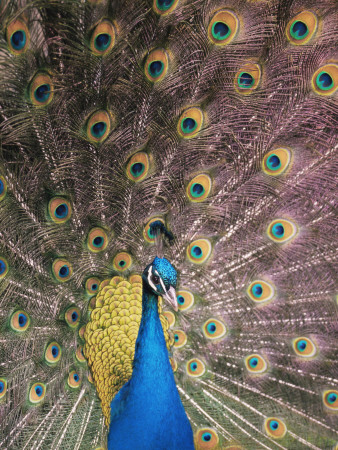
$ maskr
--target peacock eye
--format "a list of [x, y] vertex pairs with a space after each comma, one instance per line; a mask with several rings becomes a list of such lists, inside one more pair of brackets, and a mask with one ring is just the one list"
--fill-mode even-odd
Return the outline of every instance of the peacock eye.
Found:
[[72, 265], [66, 260], [62, 258], [59, 258], [55, 259], [52, 265], [52, 270], [53, 274], [57, 281], [61, 282], [65, 282], [69, 280], [71, 278], [73, 271]]
[[0, 202], [6, 196], [7, 188], [7, 183], [4, 177], [0, 175]]
[[127, 175], [129, 179], [135, 182], [141, 181], [147, 176], [149, 169], [149, 159], [148, 155], [144, 152], [140, 152], [133, 155], [129, 161], [127, 167]]
[[292, 19], [288, 24], [286, 28], [286, 35], [291, 44], [296, 45], [301, 45], [305, 44], [313, 37], [317, 30], [318, 20], [315, 14], [310, 11], [302, 11], [294, 17]]
[[32, 104], [39, 107], [48, 105], [52, 101], [54, 93], [54, 88], [51, 76], [47, 73], [41, 72], [36, 74], [33, 79], [30, 83], [28, 90], [29, 99]]
[[42, 383], [37, 382], [31, 386], [29, 393], [29, 398], [30, 402], [36, 404], [42, 401], [45, 396], [46, 392], [46, 386]]
[[271, 437], [276, 439], [283, 438], [287, 432], [287, 428], [284, 422], [281, 420], [277, 418], [272, 417], [266, 419], [264, 424], [266, 433]]
[[90, 115], [87, 121], [85, 129], [87, 138], [93, 143], [97, 143], [98, 144], [103, 142], [108, 136], [111, 131], [115, 126], [114, 119], [113, 115], [109, 112], [105, 110], [99, 110]]
[[92, 295], [94, 294], [98, 291], [100, 283], [100, 279], [95, 277], [90, 277], [92, 278], [87, 279], [85, 284], [86, 292], [88, 295]]
[[81, 378], [79, 374], [74, 370], [72, 370], [69, 374], [67, 381], [69, 387], [75, 389], [79, 387], [81, 383]]
[[[195, 440], [198, 445], [198, 448], [205, 449], [213, 449], [218, 448], [219, 440], [217, 433], [212, 429], [210, 428], [202, 428], [197, 431], [195, 435]], [[233, 447], [228, 447], [231, 448]]]
[[61, 358], [62, 352], [61, 347], [56, 341], [52, 341], [47, 347], [44, 354], [45, 360], [48, 365], [55, 365]]
[[0, 258], [0, 280], [6, 276], [8, 272], [9, 268], [8, 264], [5, 258], [1, 257]]
[[105, 250], [108, 244], [108, 237], [106, 233], [102, 228], [97, 227], [92, 229], [91, 229], [88, 235], [87, 242], [87, 246], [90, 251], [96, 253]]
[[96, 26], [92, 33], [90, 41], [89, 46], [94, 55], [99, 56], [103, 56], [109, 53], [112, 49], [115, 43], [115, 30], [113, 24], [108, 20], [104, 20]]
[[327, 96], [333, 94], [337, 90], [338, 86], [338, 65], [331, 63], [321, 67], [313, 74], [312, 81], [312, 87], [317, 94]]
[[130, 255], [126, 252], [120, 252], [114, 257], [113, 261], [113, 265], [114, 269], [121, 272], [122, 271], [129, 269], [132, 264], [132, 259]]
[[48, 207], [48, 211], [50, 219], [54, 222], [59, 224], [64, 223], [70, 219], [72, 212], [72, 210], [70, 202], [64, 198], [60, 197], [53, 197], [49, 202]]
[[269, 224], [267, 232], [268, 236], [272, 241], [280, 243], [284, 243], [294, 238], [297, 232], [297, 228], [295, 224], [289, 220], [283, 219], [276, 219]]
[[6, 395], [7, 387], [7, 380], [4, 378], [0, 378], [0, 399], [4, 397]]
[[179, 0], [154, 0], [153, 8], [156, 13], [160, 15], [165, 15], [171, 12], [176, 8], [178, 1]]
[[177, 127], [178, 133], [182, 138], [188, 139], [196, 136], [201, 129], [203, 125], [203, 113], [201, 109], [197, 107], [191, 107], [182, 112], [180, 117], [178, 123]]
[[30, 318], [28, 314], [24, 311], [23, 310], [19, 310], [12, 314], [12, 315], [10, 319], [10, 325], [13, 331], [19, 332], [23, 332], [27, 330], [30, 324]]
[[8, 26], [6, 30], [6, 37], [9, 49], [12, 54], [17, 55], [23, 54], [28, 48], [30, 43], [30, 34], [27, 26], [25, 21], [20, 19], [16, 19], [11, 22]]
[[252, 93], [258, 87], [261, 77], [261, 67], [257, 64], [252, 63], [248, 63], [241, 67], [237, 73], [234, 81], [234, 86], [237, 92], [242, 95], [248, 95]]
[[168, 70], [168, 63], [169, 59], [167, 53], [162, 49], [155, 49], [149, 54], [146, 60], [145, 65], [145, 74], [149, 81], [154, 82], [161, 81], [165, 76]]
[[338, 409], [338, 391], [336, 390], [330, 389], [332, 390], [328, 390], [323, 393], [323, 401], [325, 406], [330, 409], [334, 411], [337, 411]]
[[220, 45], [226, 45], [230, 43], [235, 37], [238, 31], [239, 27], [239, 21], [235, 14], [228, 10], [220, 10], [214, 15], [209, 24], [208, 29], [208, 35], [210, 40], [213, 44]]
[[160, 283], [160, 279], [159, 276], [155, 275], [152, 275], [152, 282], [156, 285]]

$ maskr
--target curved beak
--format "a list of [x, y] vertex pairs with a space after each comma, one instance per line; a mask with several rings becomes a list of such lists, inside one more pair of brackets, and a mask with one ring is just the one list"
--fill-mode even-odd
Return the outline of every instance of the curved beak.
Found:
[[172, 306], [175, 311], [178, 311], [178, 305], [176, 296], [176, 292], [174, 287], [170, 286], [169, 290], [163, 295], [163, 298]]

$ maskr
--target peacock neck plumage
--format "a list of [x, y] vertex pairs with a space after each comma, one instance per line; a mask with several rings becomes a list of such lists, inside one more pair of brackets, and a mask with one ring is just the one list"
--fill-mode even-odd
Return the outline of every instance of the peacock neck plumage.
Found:
[[[152, 386], [157, 385], [162, 388], [161, 391], [163, 394], [167, 392], [171, 393], [174, 385], [176, 387], [169, 359], [161, 323], [159, 318], [158, 309], [158, 297], [144, 288], [144, 292], [142, 300], [142, 317], [138, 337], [136, 342], [135, 351], [132, 385], [140, 389], [144, 386], [143, 378], [147, 379], [152, 382]], [[161, 377], [153, 375], [161, 373]]]
[[194, 448], [192, 430], [179, 396], [170, 362], [162, 327], [158, 312], [158, 298], [143, 282], [142, 317], [135, 349], [134, 365], [132, 377], [114, 398], [111, 404], [111, 421], [108, 440], [108, 450], [123, 449], [183, 449], [188, 450]]

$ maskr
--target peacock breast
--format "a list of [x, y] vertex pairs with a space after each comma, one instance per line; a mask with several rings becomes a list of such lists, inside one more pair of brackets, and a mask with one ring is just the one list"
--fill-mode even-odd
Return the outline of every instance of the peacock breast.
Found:
[[[140, 275], [132, 275], [128, 280], [116, 276], [110, 279], [102, 281], [96, 295], [90, 303], [92, 309], [89, 321], [86, 326], [84, 337], [86, 342], [84, 352], [88, 362], [106, 420], [108, 426], [110, 421], [110, 402], [132, 375], [135, 346], [142, 315], [142, 280]], [[159, 314], [168, 350], [172, 344], [172, 340], [169, 335], [169, 324], [162, 311], [161, 301], [159, 304]]]

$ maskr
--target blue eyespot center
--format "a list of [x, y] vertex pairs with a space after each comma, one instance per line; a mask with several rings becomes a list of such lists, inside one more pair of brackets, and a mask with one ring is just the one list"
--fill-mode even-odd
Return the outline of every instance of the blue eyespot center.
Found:
[[66, 217], [68, 214], [68, 206], [64, 203], [62, 204], [60, 204], [55, 210], [55, 215], [59, 218], [61, 219]]
[[103, 136], [107, 129], [107, 125], [105, 122], [101, 121], [94, 124], [91, 128], [92, 133], [94, 137], [99, 138], [100, 138]]
[[184, 119], [181, 124], [181, 128], [184, 133], [190, 133], [194, 131], [197, 127], [197, 122], [192, 118], [191, 118], [188, 117]]
[[254, 368], [258, 365], [258, 360], [255, 356], [254, 358], [251, 358], [249, 362], [250, 366]]
[[52, 346], [52, 348], [51, 352], [54, 358], [56, 358], [58, 356], [59, 352], [59, 350], [57, 346]]
[[316, 80], [317, 85], [319, 89], [324, 90], [328, 90], [332, 88], [334, 84], [333, 80], [329, 73], [325, 72], [320, 72], [317, 77]]
[[123, 260], [120, 260], [122, 261], [118, 261], [120, 262], [118, 263], [120, 267], [124, 267], [126, 264], [127, 263]]
[[79, 316], [77, 312], [75, 311], [74, 311], [71, 316], [72, 321], [75, 322], [76, 322]]
[[210, 334], [214, 334], [217, 328], [215, 323], [213, 322], [212, 322], [207, 325], [207, 329]]
[[280, 168], [281, 164], [280, 158], [277, 155], [273, 154], [269, 156], [267, 160], [267, 165], [270, 170], [276, 170]]
[[203, 433], [202, 438], [203, 441], [208, 442], [212, 439], [212, 437], [210, 433]]
[[35, 99], [40, 102], [46, 102], [50, 96], [51, 90], [50, 85], [48, 84], [44, 84], [37, 87], [34, 92]]
[[91, 289], [94, 291], [98, 289], [98, 286], [95, 282], [93, 285], [92, 283]]
[[111, 36], [107, 33], [102, 33], [97, 36], [94, 41], [96, 49], [99, 51], [105, 51], [110, 46], [111, 42]]
[[152, 61], [149, 65], [148, 69], [150, 74], [153, 78], [160, 76], [164, 69], [164, 65], [162, 61]]
[[139, 162], [132, 164], [131, 168], [131, 172], [133, 176], [137, 177], [141, 175], [144, 172], [145, 168], [144, 164]]
[[24, 327], [26, 325], [27, 321], [27, 316], [21, 313], [20, 313], [18, 317], [18, 322], [20, 327]]
[[0, 275], [1, 275], [6, 271], [7, 267], [6, 263], [2, 260], [0, 258]]
[[176, 342], [179, 341], [179, 337], [176, 333], [174, 336], [174, 339]]
[[43, 393], [43, 389], [42, 387], [38, 385], [38, 386], [35, 387], [35, 392], [38, 397], [42, 397], [41, 396]]
[[223, 22], [215, 22], [212, 27], [212, 34], [215, 39], [220, 40], [220, 41], [225, 39], [230, 35], [231, 31], [231, 30], [228, 25]]
[[177, 298], [178, 303], [181, 305], [183, 305], [185, 302], [185, 300], [183, 296], [181, 295], [180, 294]]
[[194, 247], [193, 245], [192, 251], [191, 249], [192, 255], [196, 258], [201, 258], [203, 256], [203, 252], [201, 248], [199, 246], [195, 245]]
[[5, 386], [3, 382], [4, 381], [0, 381], [0, 392], [1, 394], [4, 390]]
[[246, 72], [243, 72], [239, 75], [238, 79], [238, 83], [239, 87], [245, 89], [249, 88], [253, 85], [255, 81], [252, 75]]
[[192, 371], [196, 371], [198, 366], [196, 362], [194, 362], [190, 364], [190, 367]]
[[308, 35], [309, 31], [307, 26], [304, 22], [300, 21], [296, 21], [291, 27], [291, 32], [292, 36], [296, 39], [302, 39]]
[[302, 352], [306, 349], [307, 345], [307, 342], [304, 340], [300, 340], [297, 344], [297, 349], [301, 352]]
[[59, 270], [59, 276], [63, 278], [68, 276], [69, 274], [69, 267], [66, 265], [62, 266]]
[[20, 50], [25, 46], [26, 42], [26, 33], [22, 30], [18, 30], [14, 32], [11, 37], [11, 43], [14, 49], [16, 50]]
[[172, 5], [174, 0], [157, 0], [157, 6], [159, 10], [161, 10], [165, 11], [169, 9]]
[[102, 246], [104, 242], [104, 241], [103, 237], [98, 236], [94, 238], [93, 241], [94, 246], [98, 247], [102, 247]]
[[4, 189], [4, 184], [2, 180], [0, 178], [0, 195], [3, 193]]
[[278, 238], [282, 238], [284, 235], [284, 226], [280, 223], [275, 223], [277, 224], [273, 225], [272, 230], [273, 235]]
[[76, 372], [73, 376], [74, 381], [77, 382], [79, 381], [79, 376]]
[[337, 394], [333, 393], [329, 394], [327, 398], [329, 403], [332, 404], [337, 400]]
[[273, 420], [273, 421], [270, 422], [270, 428], [273, 430], [277, 430], [279, 426], [278, 422]]
[[252, 292], [255, 297], [261, 297], [263, 293], [263, 289], [261, 284], [255, 284], [252, 288]]
[[191, 188], [191, 192], [194, 197], [200, 197], [204, 194], [205, 190], [202, 184], [198, 183], [194, 183]]

